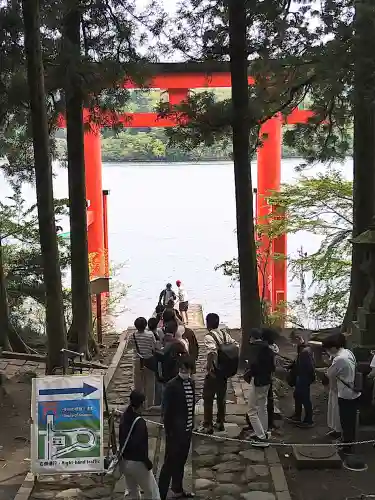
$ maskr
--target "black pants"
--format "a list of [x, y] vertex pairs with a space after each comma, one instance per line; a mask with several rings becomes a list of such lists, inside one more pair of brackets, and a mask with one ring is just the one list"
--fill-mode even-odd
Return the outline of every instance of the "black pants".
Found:
[[225, 423], [227, 383], [227, 379], [222, 377], [216, 376], [214, 377], [207, 374], [204, 381], [203, 391], [204, 409], [204, 420], [203, 425], [206, 427], [213, 427], [213, 406], [215, 395], [217, 399], [217, 423], [221, 424]]
[[304, 422], [310, 424], [313, 422], [313, 411], [310, 393], [310, 388], [311, 384], [306, 383], [302, 382], [298, 382], [296, 386], [294, 391], [295, 409], [295, 416], [300, 420], [302, 416], [302, 408], [304, 408], [305, 413]]
[[[358, 399], [348, 399], [338, 398], [339, 410], [340, 421], [342, 429], [342, 440], [343, 444], [345, 443], [354, 442], [356, 437], [356, 423], [358, 404]], [[344, 451], [351, 451], [352, 446], [344, 446]]]
[[268, 393], [267, 407], [268, 419], [268, 428], [270, 429], [274, 427], [274, 407], [273, 388], [272, 383], [271, 381], [270, 387]]
[[184, 469], [189, 453], [192, 435], [192, 432], [184, 432], [171, 435], [166, 435], [165, 452], [164, 461], [159, 478], [159, 488], [161, 500], [166, 500], [170, 484], [172, 481], [172, 491], [177, 494], [183, 492], [183, 485]]

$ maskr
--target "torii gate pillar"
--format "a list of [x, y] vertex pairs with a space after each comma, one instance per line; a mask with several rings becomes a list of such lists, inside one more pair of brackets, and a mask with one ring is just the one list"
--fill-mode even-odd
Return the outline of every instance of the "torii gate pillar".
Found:
[[88, 221], [88, 246], [90, 269], [90, 279], [107, 276], [107, 268], [108, 259], [107, 255], [108, 249], [105, 248], [105, 244], [108, 240], [104, 233], [104, 229], [107, 228], [107, 223], [104, 222], [103, 205], [102, 172], [100, 129], [94, 128], [91, 124], [91, 129], [84, 134], [85, 169], [86, 183], [86, 198], [88, 201], [87, 217]]
[[[272, 206], [268, 204], [267, 197], [273, 192], [280, 191], [281, 177], [282, 135], [282, 116], [278, 114], [263, 124], [260, 133], [262, 144], [258, 150], [258, 164], [257, 173], [258, 177], [257, 202], [257, 219], [260, 224], [265, 224], [272, 216]], [[265, 235], [260, 236], [260, 254], [258, 275], [260, 292], [261, 297], [270, 304], [273, 311], [277, 309], [279, 303], [287, 300], [287, 263], [286, 259], [287, 245], [287, 236], [283, 234], [272, 241]], [[276, 259], [272, 258], [274, 254], [282, 254], [286, 258]]]

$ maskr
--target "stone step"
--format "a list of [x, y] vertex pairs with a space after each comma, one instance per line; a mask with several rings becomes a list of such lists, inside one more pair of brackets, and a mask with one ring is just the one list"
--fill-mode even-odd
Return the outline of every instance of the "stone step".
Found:
[[189, 304], [188, 315], [188, 322], [189, 322], [188, 326], [193, 329], [198, 328], [205, 328], [205, 324], [202, 305], [198, 304]]

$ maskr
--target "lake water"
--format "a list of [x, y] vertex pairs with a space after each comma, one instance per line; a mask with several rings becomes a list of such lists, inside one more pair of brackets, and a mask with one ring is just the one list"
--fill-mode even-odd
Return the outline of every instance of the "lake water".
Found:
[[[184, 282], [191, 302], [202, 303], [205, 312], [218, 312], [223, 322], [234, 328], [240, 324], [239, 286], [231, 286], [231, 281], [213, 268], [217, 265], [236, 256], [235, 209], [233, 164], [229, 162], [218, 163], [138, 164], [103, 164], [103, 188], [111, 191], [108, 199], [109, 215], [109, 258], [114, 264], [127, 263], [119, 272], [119, 278], [130, 286], [126, 300], [127, 312], [118, 319], [119, 326], [126, 327], [139, 315], [148, 316], [156, 305], [159, 293], [168, 281], [174, 283], [178, 278]], [[304, 251], [310, 253], [316, 249], [320, 241], [320, 237], [299, 233], [288, 237], [288, 254], [296, 254], [302, 243]], [[55, 197], [68, 197], [67, 171], [59, 168], [54, 181]], [[282, 182], [293, 182], [299, 177], [294, 168], [301, 162], [297, 159], [282, 161]], [[336, 167], [342, 170], [347, 178], [352, 178], [352, 165], [350, 160]], [[289, 281], [288, 298], [293, 299], [298, 292], [299, 284]], [[32, 186], [24, 189], [25, 197], [32, 202], [36, 199]], [[324, 170], [323, 164], [307, 171], [307, 175]], [[254, 162], [253, 167], [253, 182], [256, 187], [256, 166]], [[69, 230], [68, 221], [63, 221], [64, 230]], [[8, 190], [2, 186], [0, 194], [4, 196]]]

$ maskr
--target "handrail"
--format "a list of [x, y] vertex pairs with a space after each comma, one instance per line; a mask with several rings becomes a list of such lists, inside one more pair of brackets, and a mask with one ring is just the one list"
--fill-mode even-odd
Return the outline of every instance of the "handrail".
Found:
[[84, 357], [84, 353], [81, 353], [67, 349], [63, 348], [60, 351], [60, 352], [72, 355], [73, 356]]

